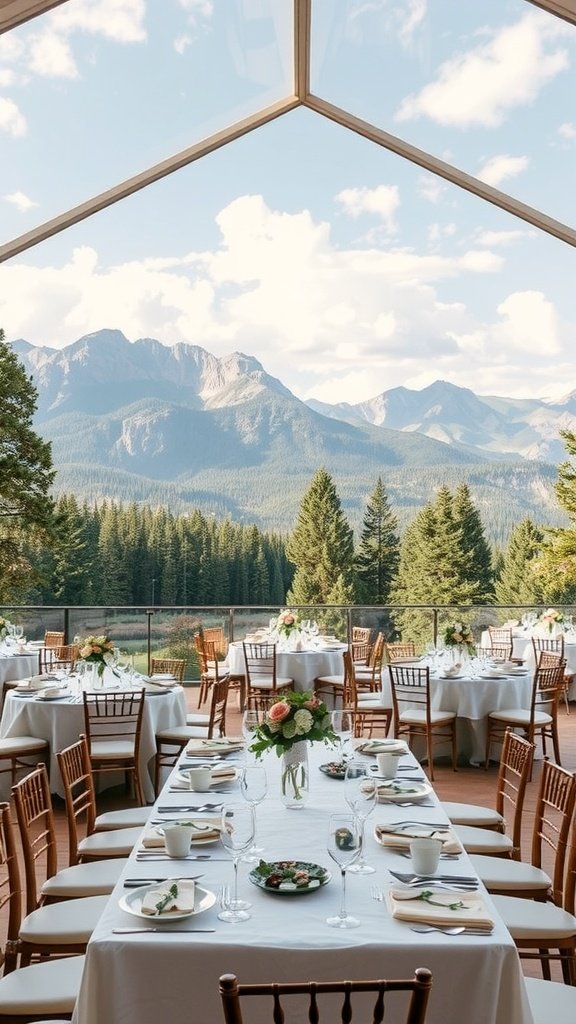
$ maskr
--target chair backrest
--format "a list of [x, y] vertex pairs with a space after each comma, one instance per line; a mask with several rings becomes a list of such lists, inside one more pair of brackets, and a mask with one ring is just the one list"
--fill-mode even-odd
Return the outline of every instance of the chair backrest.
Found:
[[38, 887], [41, 883], [40, 875], [37, 871], [37, 863], [44, 859], [43, 879], [50, 878], [57, 872], [57, 843], [47, 770], [45, 764], [40, 764], [36, 769], [15, 785], [12, 789], [23, 856], [26, 890], [26, 914], [30, 913], [38, 907]]
[[92, 743], [104, 741], [127, 741], [132, 743], [134, 748], [134, 761], [138, 761], [139, 747], [145, 696], [145, 689], [130, 691], [92, 692], [83, 694], [85, 731], [90, 755], [92, 754]]
[[208, 738], [217, 737], [226, 735], [226, 717], [227, 703], [229, 688], [229, 676], [224, 676], [212, 685], [211, 692], [211, 701], [208, 728]]
[[[308, 1008], [307, 1019], [312, 1024], [325, 1020], [333, 1024], [339, 1018], [342, 1024], [350, 1024], [353, 1020], [353, 994], [374, 993], [375, 999], [372, 1014], [373, 1024], [380, 1024], [385, 1020], [386, 998], [388, 993], [399, 992], [406, 993], [408, 1003], [404, 1020], [406, 1024], [425, 1024], [427, 1007], [432, 981], [432, 974], [428, 969], [418, 968], [412, 979], [374, 980], [256, 984], [239, 984], [235, 975], [224, 975], [220, 977], [219, 988], [222, 1001], [225, 1024], [243, 1024], [241, 1001], [248, 997], [268, 997], [271, 1021], [280, 1024], [286, 1019], [296, 1019], [295, 1009], [299, 1020], [304, 1020], [306, 1011], [301, 1009], [303, 996], [307, 996]], [[324, 995], [342, 994], [342, 999], [339, 1015], [332, 997], [326, 1000], [325, 1017], [321, 1015], [317, 997]], [[358, 1015], [360, 1020], [366, 1021], [366, 1005], [363, 999]], [[295, 1003], [289, 997], [296, 997], [296, 1007], [284, 1010], [282, 1001]], [[399, 1020], [396, 1000], [393, 1005], [394, 1021]], [[263, 1006], [259, 1017], [264, 1018], [265, 1011]], [[246, 1016], [251, 1019], [255, 1016], [253, 1012]]]
[[201, 678], [206, 677], [212, 683], [218, 681], [220, 677], [219, 670], [219, 661], [216, 648], [214, 641], [205, 640], [202, 635], [197, 646], [197, 650], [200, 668]]
[[166, 658], [152, 658], [150, 664], [150, 670], [151, 674], [157, 674], [164, 673], [173, 675], [179, 683], [183, 682], [186, 663], [186, 659]]
[[428, 667], [410, 666], [391, 663], [388, 667], [392, 696], [395, 722], [397, 723], [402, 712], [402, 705], [407, 704], [420, 711], [424, 710], [426, 714], [426, 722], [430, 726], [430, 671]]
[[487, 647], [476, 645], [475, 653], [477, 658], [508, 660], [510, 655], [508, 645], [499, 645], [495, 644]]
[[46, 630], [44, 637], [44, 647], [59, 647], [65, 645], [65, 633], [58, 631], [50, 631]]
[[[7, 914], [8, 918], [7, 935], [3, 960], [3, 975], [5, 976], [17, 967], [18, 955], [18, 939], [22, 910], [22, 889], [20, 872], [12, 822], [10, 805], [4, 801], [0, 806], [0, 912], [5, 920]], [[0, 964], [2, 959], [0, 954]]]
[[563, 658], [558, 663], [554, 665], [538, 665], [534, 674], [533, 681], [531, 707], [531, 723], [537, 711], [543, 711], [555, 717], [564, 682], [564, 674], [566, 662]]
[[520, 860], [521, 848], [522, 816], [527, 784], [531, 776], [534, 751], [534, 744], [508, 729], [505, 734], [503, 743], [497, 783], [496, 800], [496, 810], [506, 819], [512, 821], [512, 858]]
[[68, 828], [69, 856], [69, 865], [78, 864], [78, 847], [81, 837], [79, 833], [79, 823], [83, 823], [83, 834], [88, 835], [93, 832], [96, 814], [96, 800], [87, 737], [82, 733], [78, 741], [56, 754], [65, 793], [65, 799]]
[[374, 676], [378, 676], [381, 671], [384, 657], [384, 638], [383, 633], [379, 632], [369, 654], [368, 663], [369, 666], [373, 671]]
[[276, 643], [255, 643], [244, 641], [243, 647], [246, 671], [246, 681], [249, 688], [258, 688], [259, 681], [272, 681], [271, 691], [276, 690], [277, 666]]
[[558, 654], [562, 659], [564, 656], [564, 635], [556, 637], [532, 637], [532, 644], [536, 663], [537, 665], [540, 652], [546, 652]]
[[572, 863], [566, 874], [566, 893], [564, 893], [564, 872], [571, 824], [576, 803], [576, 774], [570, 772], [545, 758], [543, 762], [539, 788], [536, 802], [532, 841], [531, 860], [536, 867], [542, 867], [545, 850], [547, 863], [553, 857], [552, 882], [553, 901], [560, 906], [565, 898], [565, 907], [574, 913], [574, 891], [570, 892], [570, 879], [576, 872], [576, 834], [573, 829], [572, 840]]
[[40, 672], [47, 673], [59, 670], [66, 670], [73, 671], [79, 654], [79, 644], [64, 645], [41, 648], [39, 652], [39, 664]]
[[370, 644], [372, 630], [369, 628], [354, 626], [352, 627], [351, 642], [354, 643], [361, 643]]
[[561, 665], [563, 661], [563, 655], [560, 654], [553, 651], [545, 650], [540, 650], [537, 656], [536, 663], [537, 667], [544, 668], [553, 667], [557, 667]]
[[372, 650], [372, 646], [365, 640], [358, 641], [352, 641], [350, 648], [352, 658], [354, 662], [359, 664], [368, 665]]
[[392, 662], [398, 659], [410, 658], [416, 656], [416, 646], [414, 641], [407, 641], [405, 642], [401, 642], [385, 643], [384, 648], [387, 662]]
[[508, 627], [499, 627], [489, 626], [488, 629], [491, 647], [503, 647], [506, 651], [505, 658], [511, 658], [513, 651], [513, 644], [512, 629]]
[[219, 626], [217, 627], [204, 627], [202, 630], [203, 640], [214, 644], [215, 650], [219, 658], [225, 658], [228, 650], [228, 646], [223, 626]]

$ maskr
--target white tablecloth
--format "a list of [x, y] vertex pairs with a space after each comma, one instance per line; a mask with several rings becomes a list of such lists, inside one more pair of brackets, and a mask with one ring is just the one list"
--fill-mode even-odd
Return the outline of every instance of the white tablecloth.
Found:
[[[521, 627], [514, 627], [513, 632], [513, 658], [524, 659], [527, 666], [533, 671], [535, 664], [532, 641], [532, 636], [542, 637], [548, 635], [544, 632], [535, 630], [526, 630]], [[569, 699], [576, 701], [576, 637], [571, 631], [564, 635], [564, 655], [566, 659], [566, 674], [575, 676], [569, 688]], [[489, 633], [484, 632], [481, 641], [483, 646], [490, 646]]]
[[25, 679], [38, 672], [39, 658], [37, 653], [30, 653], [28, 654], [0, 655], [0, 688], [6, 682]]
[[[319, 676], [334, 675], [343, 676], [343, 661], [342, 654], [347, 648], [343, 644], [339, 649], [302, 651], [296, 652], [285, 652], [277, 651], [277, 675], [287, 678], [292, 678], [298, 691], [312, 690], [314, 686], [314, 679]], [[245, 671], [245, 664], [243, 648], [241, 643], [232, 643], [229, 647], [227, 658], [231, 674], [236, 675], [243, 675]]]
[[[22, 697], [13, 691], [7, 694], [0, 725], [0, 737], [31, 735], [47, 740], [50, 746], [49, 771], [52, 792], [60, 796], [64, 794], [55, 753], [77, 741], [80, 734], [85, 731], [83, 705], [70, 700], [44, 701], [28, 696]], [[155, 733], [162, 729], [186, 724], [186, 703], [183, 689], [178, 687], [161, 693], [147, 694], [144, 709], [140, 749], [140, 773], [145, 798], [148, 803], [154, 801], [153, 773], [154, 757], [156, 749]], [[9, 782], [7, 777], [0, 782], [0, 795], [2, 799], [10, 799]]]
[[[340, 901], [340, 875], [326, 852], [327, 817], [334, 810], [346, 809], [341, 782], [322, 776], [316, 766], [331, 756], [320, 743], [311, 749], [311, 790], [309, 804], [300, 811], [286, 810], [279, 800], [279, 762], [274, 754], [268, 755], [269, 795], [258, 809], [258, 838], [268, 859], [296, 858], [323, 864], [334, 871], [331, 883], [312, 894], [293, 897], [262, 891], [247, 881], [248, 866], [240, 864], [240, 894], [252, 901], [252, 919], [234, 926], [217, 920], [217, 905], [192, 921], [195, 926], [215, 929], [214, 934], [112, 935], [112, 928], [145, 923], [118, 908], [118, 898], [127, 890], [119, 883], [91, 939], [76, 1013], [75, 1024], [218, 1024], [222, 1019], [217, 980], [222, 973], [234, 972], [242, 982], [408, 976], [418, 967], [429, 967], [435, 976], [427, 1022], [433, 1024], [498, 1024], [531, 1024], [516, 946], [499, 919], [491, 936], [416, 934], [406, 924], [391, 920], [385, 905], [370, 899], [370, 885], [389, 886], [388, 868], [410, 869], [407, 861], [377, 845], [372, 836], [373, 823], [405, 819], [438, 820], [439, 806], [404, 809], [379, 805], [367, 824], [366, 857], [378, 870], [369, 877], [347, 876], [348, 908], [361, 919], [361, 927], [346, 932], [328, 926], [324, 919], [338, 910]], [[202, 852], [213, 852], [214, 861], [129, 861], [123, 877], [139, 878], [203, 874], [201, 884], [216, 893], [222, 884], [232, 882], [232, 867], [220, 845], [203, 846]], [[256, 1024], [270, 1024], [270, 1004], [262, 1011], [253, 1002], [249, 1019]], [[472, 869], [465, 855], [449, 869], [466, 875]], [[163, 791], [162, 802], [182, 803], [182, 795]], [[398, 1024], [400, 1018], [393, 1013], [386, 1018], [389, 1024]], [[190, 918], [179, 923], [183, 930], [190, 926]]]

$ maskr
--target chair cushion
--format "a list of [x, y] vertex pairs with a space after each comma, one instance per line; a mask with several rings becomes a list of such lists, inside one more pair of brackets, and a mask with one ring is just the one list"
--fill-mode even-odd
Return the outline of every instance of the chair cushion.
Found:
[[550, 889], [552, 882], [548, 875], [541, 869], [537, 868], [530, 864], [494, 856], [472, 855], [471, 860], [474, 869], [486, 887], [491, 892], [496, 892], [500, 890], [529, 889], [539, 892]]
[[493, 895], [494, 904], [514, 940], [519, 942], [523, 939], [531, 940], [540, 938], [552, 944], [554, 939], [567, 938], [576, 935], [576, 917], [554, 904], [504, 895]]
[[138, 826], [142, 827], [147, 823], [150, 813], [150, 807], [132, 807], [114, 811], [104, 812], [96, 817], [94, 831], [106, 831], [120, 829], [132, 828]]
[[[531, 718], [529, 710], [519, 709], [510, 709], [491, 712], [489, 717], [500, 721], [518, 723], [528, 726]], [[544, 712], [535, 712], [534, 721], [535, 725], [543, 725], [550, 724], [553, 720], [551, 716]]]
[[109, 901], [108, 895], [101, 895], [49, 904], [29, 914], [22, 922], [19, 933], [22, 940], [51, 947], [59, 945], [87, 943], [90, 936]]
[[[424, 710], [412, 709], [408, 709], [399, 715], [399, 719], [402, 723], [423, 725], [426, 726], [426, 713]], [[456, 714], [452, 712], [440, 711], [430, 711], [430, 719], [433, 724], [438, 724], [442, 722], [448, 722], [456, 718]]]
[[443, 801], [442, 806], [445, 812], [452, 823], [486, 828], [492, 826], [502, 825], [504, 822], [503, 816], [493, 809], [479, 805], [456, 802], [449, 802]]
[[528, 1000], [533, 1019], [533, 1024], [550, 1024], [551, 1019], [556, 1024], [573, 1024], [576, 1019], [576, 987], [561, 983], [526, 977], [525, 981]]
[[205, 714], [195, 713], [191, 713], [186, 715], [186, 724], [189, 726], [201, 726], [208, 727], [209, 723], [209, 715]]
[[10, 757], [12, 753], [23, 751], [42, 751], [48, 746], [47, 741], [36, 737], [28, 736], [18, 736], [0, 739], [0, 757]]
[[113, 760], [117, 758], [129, 759], [134, 757], [134, 742], [127, 740], [99, 740], [97, 741], [92, 741], [90, 747], [90, 755], [93, 760]]
[[[255, 680], [251, 684], [251, 689], [256, 690], [267, 690], [273, 688], [273, 681], [272, 677], [261, 676], [257, 676]], [[279, 677], [277, 675], [276, 682], [276, 686], [278, 689], [283, 688], [287, 688], [293, 685], [293, 680], [289, 678]]]
[[386, 710], [392, 712], [392, 707], [382, 694], [374, 694], [372, 695], [358, 696], [356, 706], [358, 710]]
[[467, 853], [492, 854], [496, 855], [510, 853], [513, 848], [512, 840], [508, 836], [483, 828], [479, 828], [463, 825], [454, 825], [454, 831], [464, 847]]
[[81, 840], [78, 845], [78, 853], [83, 856], [102, 857], [128, 856], [139, 839], [142, 831], [140, 825], [135, 827], [102, 832], [95, 832]]
[[114, 888], [127, 862], [125, 859], [118, 858], [97, 861], [73, 866], [62, 869], [43, 883], [41, 889], [42, 896], [47, 897], [65, 899], [73, 899], [88, 896], [110, 894]]
[[326, 675], [328, 676], [316, 677], [314, 680], [315, 687], [328, 686], [332, 686], [343, 687], [344, 681], [341, 675]]
[[76, 1002], [85, 960], [84, 956], [57, 959], [21, 968], [0, 979], [0, 1014], [7, 1015], [11, 1014], [25, 1016], [31, 1014], [44, 1014], [72, 1013]]
[[[179, 744], [185, 744], [190, 738], [194, 738], [199, 735], [206, 736], [207, 732], [207, 727], [203, 728], [198, 726], [187, 725], [185, 726], [177, 726], [161, 730], [156, 733], [156, 741]], [[200, 732], [197, 731], [200, 727]]]

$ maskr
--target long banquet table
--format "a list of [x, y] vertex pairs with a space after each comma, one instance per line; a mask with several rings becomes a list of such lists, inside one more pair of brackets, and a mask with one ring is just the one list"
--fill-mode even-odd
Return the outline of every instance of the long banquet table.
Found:
[[[196, 927], [214, 929], [214, 934], [113, 934], [113, 928], [148, 924], [120, 909], [117, 900], [130, 889], [122, 887], [124, 878], [181, 877], [202, 874], [201, 884], [216, 894], [221, 886], [232, 882], [232, 864], [219, 844], [203, 846], [200, 852], [213, 854], [213, 860], [137, 861], [133, 854], [90, 941], [74, 1022], [83, 1024], [153, 1024], [167, 1020], [174, 1024], [215, 1024], [222, 1019], [218, 990], [219, 975], [232, 971], [244, 982], [409, 976], [417, 966], [431, 968], [434, 980], [427, 1024], [461, 1024], [464, 1013], [467, 1024], [531, 1024], [519, 959], [514, 943], [495, 912], [495, 931], [486, 936], [413, 933], [407, 924], [392, 920], [385, 905], [370, 898], [371, 884], [389, 887], [388, 867], [409, 871], [409, 862], [377, 844], [371, 833], [375, 822], [392, 822], [400, 819], [445, 820], [434, 793], [429, 804], [406, 809], [380, 804], [367, 823], [366, 857], [378, 870], [368, 877], [347, 875], [348, 908], [361, 920], [360, 928], [344, 931], [327, 926], [325, 917], [338, 911], [340, 900], [340, 875], [326, 852], [327, 818], [332, 811], [347, 810], [342, 783], [321, 774], [317, 767], [332, 756], [321, 743], [310, 750], [311, 782], [309, 804], [299, 811], [285, 809], [279, 798], [279, 761], [273, 753], [266, 758], [270, 792], [257, 811], [259, 841], [265, 848], [265, 859], [299, 859], [322, 864], [332, 870], [332, 882], [316, 892], [295, 897], [262, 891], [248, 882], [248, 865], [240, 865], [240, 895], [252, 901], [251, 920], [234, 926], [217, 920], [218, 905], [191, 920]], [[456, 862], [446, 862], [454, 873], [471, 873], [470, 861], [464, 853]], [[171, 793], [166, 786], [161, 796], [161, 804], [182, 804], [182, 793]], [[270, 1020], [270, 1006], [263, 1016], [252, 1006], [254, 1024]], [[226, 785], [226, 796], [238, 798], [237, 783]], [[190, 918], [169, 926], [185, 933]], [[392, 1013], [389, 1024], [405, 1019]]]
[[[63, 797], [64, 793], [56, 756], [56, 752], [77, 741], [80, 733], [84, 732], [84, 712], [80, 697], [46, 701], [32, 696], [20, 696], [17, 691], [10, 691], [6, 697], [0, 727], [0, 738], [30, 735], [47, 740], [51, 749], [48, 767], [52, 792]], [[156, 745], [155, 735], [157, 731], [186, 724], [186, 702], [182, 686], [160, 692], [148, 693], [144, 705], [140, 746], [140, 774], [145, 800], [150, 803], [154, 801], [153, 767]], [[8, 776], [0, 782], [0, 797], [8, 800], [10, 796]]]

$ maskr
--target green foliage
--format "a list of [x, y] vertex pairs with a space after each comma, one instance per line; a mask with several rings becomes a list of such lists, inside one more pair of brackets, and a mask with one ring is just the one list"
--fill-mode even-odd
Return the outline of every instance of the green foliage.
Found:
[[52, 536], [54, 528], [52, 517], [53, 503], [49, 493], [54, 479], [50, 444], [42, 440], [31, 427], [37, 401], [37, 391], [19, 361], [4, 340], [4, 331], [0, 331], [0, 600], [19, 599], [24, 586], [36, 578], [33, 553], [36, 546]]
[[398, 520], [390, 507], [381, 476], [379, 477], [374, 490], [367, 503], [359, 547], [355, 558], [358, 598], [360, 602], [371, 605], [388, 604], [392, 584], [398, 568], [399, 554]]
[[337, 596], [345, 603], [352, 603], [354, 597], [353, 574], [353, 538], [352, 531], [344, 515], [332, 478], [324, 469], [320, 469], [315, 475], [302, 500], [296, 527], [288, 542], [288, 555], [295, 567], [295, 574], [287, 599], [289, 603], [300, 605], [334, 603]]
[[543, 533], [527, 517], [512, 532], [496, 581], [495, 594], [497, 603], [504, 605], [538, 605], [544, 602], [541, 583], [536, 573], [537, 561], [543, 543]]
[[576, 434], [569, 431], [560, 431], [567, 450], [572, 461], [568, 460], [559, 466], [558, 479], [555, 490], [558, 502], [570, 521], [570, 525], [565, 528], [552, 528], [546, 529], [540, 556], [537, 563], [537, 571], [543, 594], [543, 601], [558, 603], [573, 603], [576, 599], [576, 466], [573, 461], [576, 457]]

